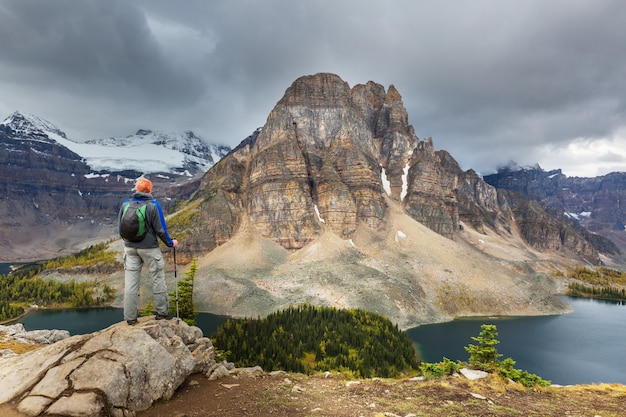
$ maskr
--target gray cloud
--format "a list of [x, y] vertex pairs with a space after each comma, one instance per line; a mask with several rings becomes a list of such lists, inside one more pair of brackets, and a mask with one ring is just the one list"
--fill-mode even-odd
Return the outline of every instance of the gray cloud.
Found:
[[539, 162], [545, 169], [562, 168], [567, 175], [597, 175], [613, 170], [626, 170], [625, 76], [626, 66], [621, 33], [626, 23], [626, 3], [618, 0], [526, 0], [522, 1], [472, 0], [457, 2], [401, 0], [390, 1], [330, 0], [200, 1], [173, 2], [164, 0], [112, 1], [83, 0], [35, 1], [5, 0], [0, 7], [0, 111], [7, 114], [17, 109], [46, 117], [77, 139], [129, 134], [138, 128], [193, 130], [209, 140], [234, 146], [264, 121], [287, 87], [299, 76], [325, 71], [337, 73], [352, 86], [372, 80], [387, 86], [393, 83], [402, 95], [415, 131], [421, 138], [432, 136], [436, 147], [448, 150], [464, 168], [486, 173], [512, 160], [524, 165]]

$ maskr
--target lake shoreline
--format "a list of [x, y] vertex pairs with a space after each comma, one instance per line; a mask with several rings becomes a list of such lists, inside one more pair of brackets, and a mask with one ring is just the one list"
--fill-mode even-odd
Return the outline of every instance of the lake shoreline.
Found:
[[[626, 354], [625, 344], [616, 343], [616, 331], [619, 335], [626, 334], [626, 307], [612, 302], [595, 299], [563, 296], [563, 300], [572, 306], [573, 313], [544, 316], [485, 316], [463, 317], [447, 322], [418, 326], [404, 331], [414, 343], [423, 361], [437, 363], [445, 357], [453, 361], [467, 361], [468, 355], [463, 347], [472, 343], [472, 337], [478, 336], [481, 324], [493, 324], [497, 326], [499, 343], [497, 351], [505, 357], [512, 357], [517, 363], [517, 368], [537, 375], [558, 385], [575, 385], [599, 383], [615, 383], [626, 386], [626, 364], [618, 360]], [[28, 330], [39, 329], [67, 329], [72, 335], [92, 333], [123, 320], [122, 308], [107, 306], [96, 308], [71, 309], [63, 308], [32, 310], [20, 320]], [[200, 311], [195, 323], [208, 338], [212, 336], [220, 325], [231, 318]]]
[[[531, 317], [541, 317], [558, 316], [571, 313], [574, 310], [568, 305], [570, 309], [556, 313], [537, 314], [529, 315], [491, 315], [463, 316], [455, 317], [449, 320], [427, 322], [417, 325], [399, 329], [404, 332], [423, 326], [441, 324], [464, 320], [477, 320], [481, 319], [490, 320], [503, 320], [524, 318]], [[3, 321], [0, 321], [0, 325], [10, 324], [18, 321], [33, 312], [43, 311], [81, 310], [110, 308], [112, 309], [123, 310], [123, 307], [112, 304], [106, 305], [83, 307], [74, 307], [70, 306], [60, 307], [42, 307], [40, 306], [27, 308], [20, 316]], [[198, 313], [208, 314], [220, 317], [226, 320], [231, 319], [235, 320], [240, 319], [244, 319], [247, 317], [241, 317], [222, 315], [217, 314], [207, 311], [195, 311]], [[555, 294], [555, 296], [566, 296], [576, 298], [599, 300], [603, 300], [593, 297], [586, 297], [570, 296], [566, 294]], [[615, 301], [613, 300], [605, 300], [608, 301]]]

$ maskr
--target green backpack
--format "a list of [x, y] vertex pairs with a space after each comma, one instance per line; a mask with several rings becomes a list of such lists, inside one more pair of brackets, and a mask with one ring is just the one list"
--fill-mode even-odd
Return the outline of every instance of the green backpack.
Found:
[[120, 235], [123, 239], [133, 242], [138, 242], [144, 239], [147, 230], [146, 219], [147, 204], [151, 201], [145, 201], [137, 202], [132, 200], [125, 203], [123, 209], [122, 216], [119, 229]]

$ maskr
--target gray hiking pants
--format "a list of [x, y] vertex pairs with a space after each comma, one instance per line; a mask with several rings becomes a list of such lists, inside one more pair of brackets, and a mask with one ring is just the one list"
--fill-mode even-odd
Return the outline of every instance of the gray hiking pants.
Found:
[[169, 307], [168, 297], [165, 279], [164, 266], [164, 260], [161, 252], [159, 248], [142, 249], [125, 247], [124, 252], [125, 283], [124, 304], [124, 320], [133, 320], [137, 318], [138, 314], [138, 303], [141, 271], [143, 263], [145, 264], [152, 282], [153, 302], [156, 312], [161, 315], [167, 315]]

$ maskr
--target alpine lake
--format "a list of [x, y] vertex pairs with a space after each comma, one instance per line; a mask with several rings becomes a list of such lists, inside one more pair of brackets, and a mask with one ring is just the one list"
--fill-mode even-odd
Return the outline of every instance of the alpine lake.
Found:
[[[504, 359], [511, 356], [516, 362], [515, 367], [538, 375], [559, 385], [603, 383], [617, 383], [626, 385], [626, 303], [562, 296], [560, 297], [574, 308], [574, 312], [562, 315], [530, 317], [485, 317], [467, 318], [444, 323], [425, 325], [410, 329], [405, 332], [413, 342], [424, 362], [439, 362], [444, 357], [453, 360], [467, 361], [469, 356], [464, 347], [475, 342], [471, 338], [479, 335], [482, 324], [493, 324], [497, 326], [499, 344], [495, 346]], [[59, 310], [43, 309], [34, 310], [12, 323], [22, 323], [27, 330], [46, 329], [67, 329], [71, 335], [90, 333], [107, 327], [123, 320], [122, 310], [114, 308], [92, 308], [88, 309], [63, 309]], [[227, 318], [207, 313], [200, 313], [195, 323], [209, 338]]]

